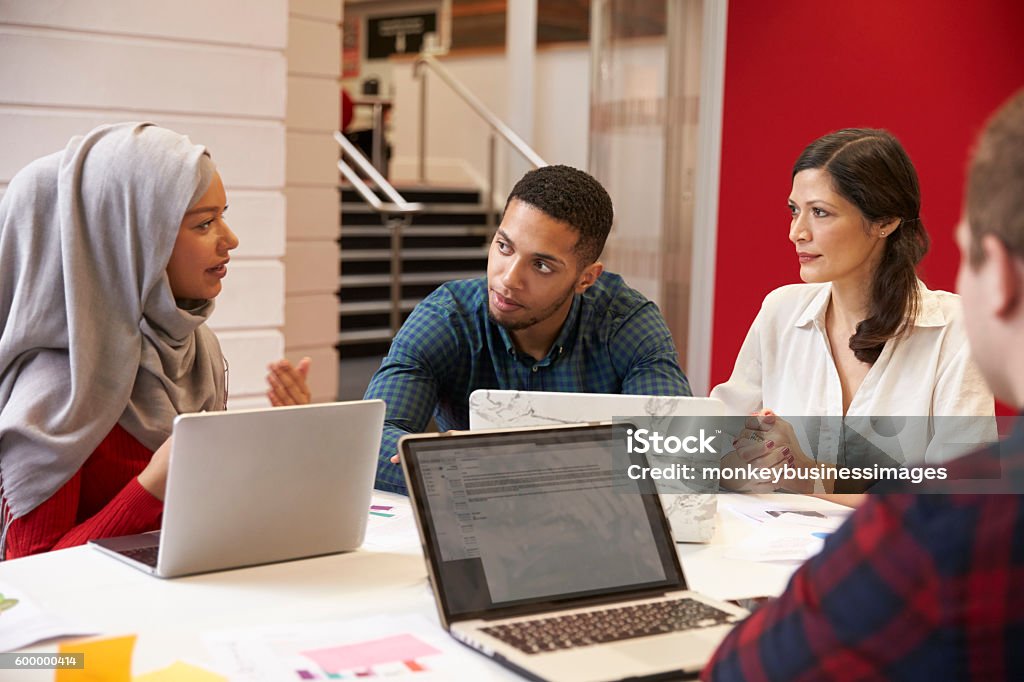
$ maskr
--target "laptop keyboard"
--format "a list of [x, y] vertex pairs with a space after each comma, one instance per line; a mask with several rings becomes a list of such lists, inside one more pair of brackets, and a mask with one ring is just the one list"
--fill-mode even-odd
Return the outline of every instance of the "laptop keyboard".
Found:
[[159, 546], [146, 547], [122, 550], [119, 550], [119, 553], [141, 563], [145, 564], [154, 568], [157, 566], [157, 561]]
[[657, 602], [499, 625], [480, 629], [485, 633], [528, 654], [534, 654], [660, 634], [702, 628], [730, 622], [734, 615], [693, 599], [685, 598], [677, 600]]

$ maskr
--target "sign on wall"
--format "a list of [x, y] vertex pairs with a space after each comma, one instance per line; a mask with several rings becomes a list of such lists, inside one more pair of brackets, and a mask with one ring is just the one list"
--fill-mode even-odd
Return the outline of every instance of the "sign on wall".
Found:
[[381, 17], [367, 17], [366, 59], [383, 59], [395, 54], [414, 54], [419, 52], [422, 46], [424, 34], [437, 31], [437, 15], [433, 12]]

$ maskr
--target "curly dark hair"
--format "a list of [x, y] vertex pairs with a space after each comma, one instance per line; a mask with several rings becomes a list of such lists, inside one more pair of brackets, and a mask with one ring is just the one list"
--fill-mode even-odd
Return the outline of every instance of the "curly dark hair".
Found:
[[516, 183], [507, 200], [505, 210], [514, 199], [530, 205], [556, 220], [567, 224], [580, 235], [574, 249], [579, 259], [579, 270], [599, 259], [610, 231], [613, 219], [613, 207], [608, 193], [598, 181], [583, 171], [564, 165], [543, 166], [528, 172]]
[[792, 176], [804, 170], [820, 169], [828, 173], [835, 191], [856, 206], [867, 220], [874, 223], [899, 219], [900, 225], [886, 240], [882, 259], [874, 274], [870, 287], [868, 318], [859, 323], [848, 344], [859, 361], [872, 364], [877, 360], [887, 340], [905, 334], [916, 315], [919, 300], [916, 267], [929, 248], [929, 238], [920, 218], [920, 191], [916, 171], [906, 151], [892, 133], [877, 129], [844, 129], [825, 135], [808, 145], [794, 164]]

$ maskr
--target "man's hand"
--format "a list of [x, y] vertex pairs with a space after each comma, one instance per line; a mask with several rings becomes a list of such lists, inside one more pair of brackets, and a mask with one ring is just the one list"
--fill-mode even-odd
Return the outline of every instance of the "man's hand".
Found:
[[[390, 462], [394, 464], [400, 464], [400, 455], [397, 453], [390, 458]], [[450, 435], [460, 433], [465, 433], [466, 431], [450, 430], [443, 433], [446, 435]]]

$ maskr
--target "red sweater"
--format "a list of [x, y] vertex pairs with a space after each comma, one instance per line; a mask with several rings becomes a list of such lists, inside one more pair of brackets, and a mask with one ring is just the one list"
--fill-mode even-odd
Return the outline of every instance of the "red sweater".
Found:
[[8, 531], [6, 559], [10, 559], [83, 544], [91, 539], [146, 532], [160, 528], [163, 504], [138, 483], [137, 476], [149, 463], [152, 453], [117, 424], [74, 476], [52, 496], [28, 514], [12, 522]]

